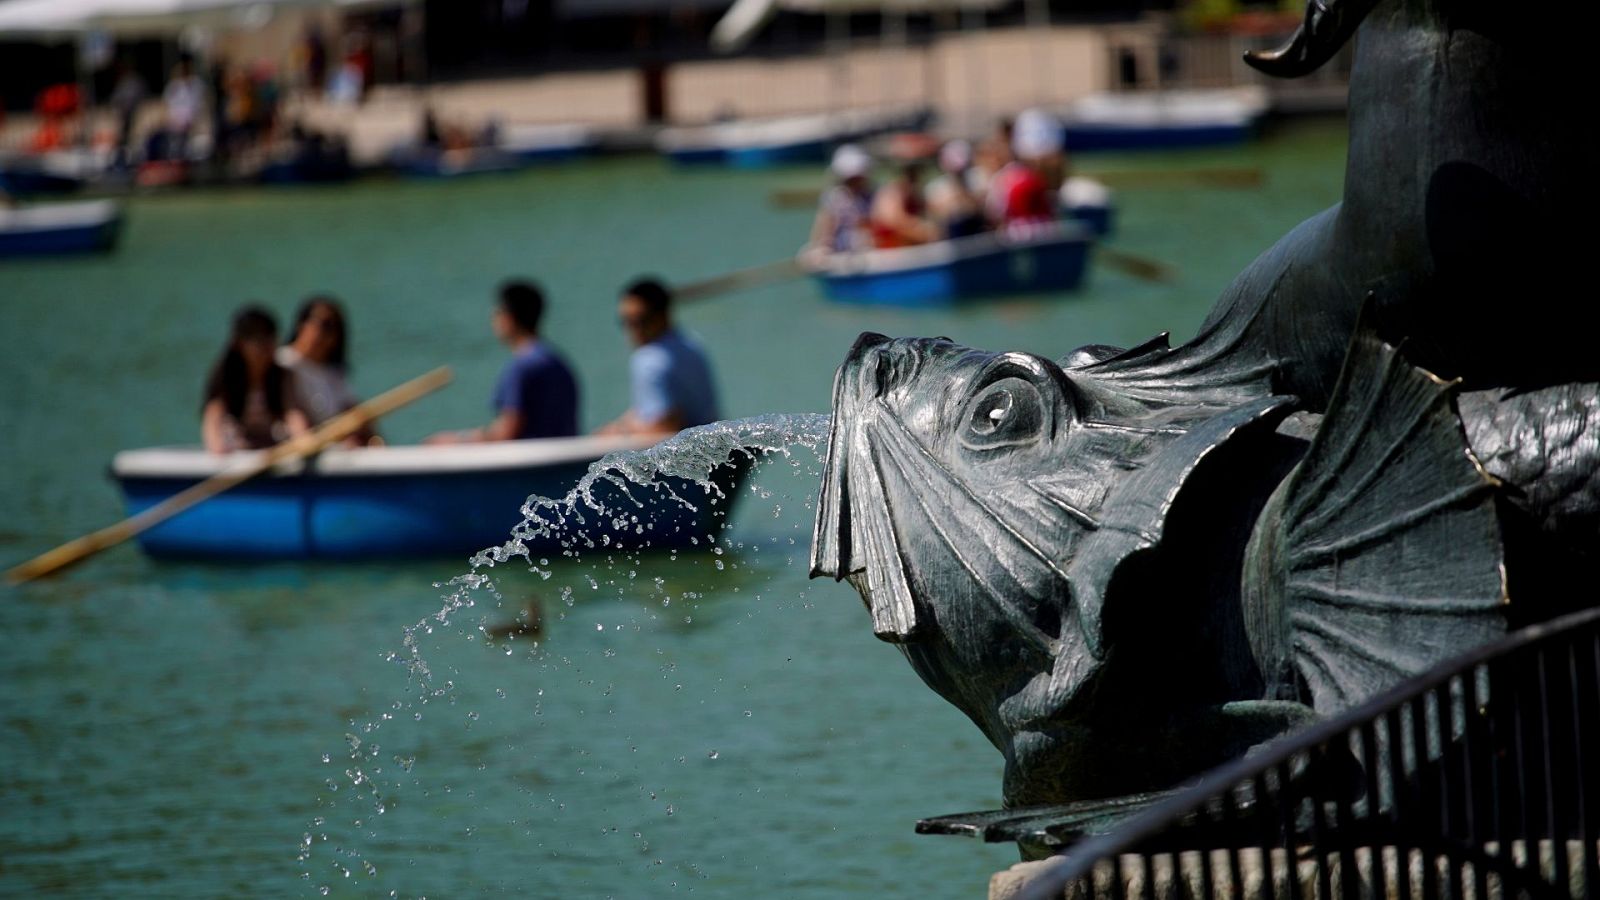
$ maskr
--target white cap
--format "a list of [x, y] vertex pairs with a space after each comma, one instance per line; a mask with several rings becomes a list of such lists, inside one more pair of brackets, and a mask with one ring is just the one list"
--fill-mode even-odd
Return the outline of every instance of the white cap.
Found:
[[964, 140], [957, 139], [946, 142], [939, 152], [939, 165], [942, 171], [953, 173], [958, 173], [965, 170], [972, 164], [973, 152], [970, 143]]
[[840, 180], [845, 180], [866, 175], [872, 167], [872, 160], [869, 154], [856, 144], [843, 144], [837, 148], [833, 155], [830, 167], [832, 174]]
[[1063, 145], [1062, 124], [1053, 116], [1041, 109], [1031, 108], [1019, 113], [1014, 123], [1013, 140], [1013, 152], [1021, 159], [1032, 159], [1049, 156], [1061, 152]]

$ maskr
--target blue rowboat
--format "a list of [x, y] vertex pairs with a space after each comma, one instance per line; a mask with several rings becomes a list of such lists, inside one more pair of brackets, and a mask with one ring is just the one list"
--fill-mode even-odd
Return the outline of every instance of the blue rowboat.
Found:
[[[577, 437], [452, 446], [412, 446], [329, 450], [312, 459], [287, 464], [206, 501], [139, 535], [143, 551], [154, 557], [255, 561], [297, 559], [351, 559], [466, 554], [505, 543], [522, 519], [521, 506], [532, 495], [562, 499], [605, 452], [646, 446], [649, 442], [628, 438]], [[524, 541], [532, 553], [559, 553], [563, 546], [633, 549], [684, 549], [722, 529], [748, 464], [719, 467], [712, 479], [727, 496], [712, 504], [704, 488], [682, 479], [665, 478], [659, 488], [630, 485], [626, 498], [612, 482], [597, 481], [593, 494], [610, 510], [609, 514], [582, 505], [559, 534], [528, 536]], [[119, 452], [112, 461], [112, 475], [121, 485], [128, 515], [134, 515], [231, 466], [250, 463], [256, 454], [215, 455], [198, 448], [154, 448]], [[668, 492], [695, 502], [693, 510], [673, 499]]]
[[919, 308], [943, 307], [964, 299], [1005, 294], [1072, 290], [1082, 285], [1093, 235], [1085, 224], [1067, 220], [1043, 225], [1020, 237], [991, 233], [911, 247], [840, 254], [804, 255], [801, 262], [822, 285], [828, 297], [839, 302]]
[[1239, 89], [1095, 94], [1074, 102], [1063, 117], [1064, 142], [1070, 152], [1173, 149], [1233, 145], [1249, 141], [1268, 105], [1265, 92], [1256, 88]]
[[0, 207], [0, 258], [96, 252], [109, 250], [114, 246], [122, 221], [121, 209], [115, 201], [101, 200], [9, 208]]

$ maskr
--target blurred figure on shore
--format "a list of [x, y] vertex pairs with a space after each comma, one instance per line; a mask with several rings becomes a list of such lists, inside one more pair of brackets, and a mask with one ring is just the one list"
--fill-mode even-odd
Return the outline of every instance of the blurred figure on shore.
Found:
[[184, 57], [176, 65], [162, 95], [163, 111], [163, 129], [152, 137], [151, 144], [147, 151], [147, 158], [154, 160], [183, 160], [187, 155], [189, 142], [204, 105], [205, 87], [194, 73], [192, 61]]
[[572, 436], [577, 434], [578, 389], [576, 380], [566, 362], [540, 336], [540, 324], [545, 304], [541, 288], [529, 281], [514, 280], [502, 284], [490, 322], [496, 335], [514, 354], [503, 370], [493, 394], [494, 419], [486, 426], [459, 431], [440, 432], [427, 438], [426, 444], [446, 444]]
[[673, 326], [671, 319], [671, 294], [659, 280], [643, 277], [624, 289], [618, 305], [619, 321], [634, 348], [629, 361], [631, 405], [621, 416], [601, 428], [597, 433], [639, 435], [666, 438], [683, 429], [707, 424], [719, 418], [716, 390], [709, 361], [701, 346]]
[[[317, 294], [305, 300], [297, 311], [287, 343], [277, 348], [275, 361], [293, 375], [293, 405], [304, 413], [310, 426], [314, 427], [355, 406], [359, 401], [347, 383], [348, 363], [348, 329], [342, 307], [333, 297]], [[345, 442], [350, 446], [375, 445], [383, 442], [368, 425]]]
[[868, 178], [872, 165], [871, 157], [856, 144], [844, 144], [835, 151], [829, 169], [836, 183], [822, 195], [811, 233], [811, 245], [829, 252], [852, 252], [871, 248], [872, 242], [870, 229], [873, 189]]
[[958, 139], [946, 142], [940, 150], [938, 158], [941, 174], [929, 183], [926, 192], [929, 217], [938, 225], [945, 239], [968, 236], [982, 232], [987, 225], [984, 215], [981, 195], [972, 188], [970, 177], [973, 167], [973, 149], [967, 141]]
[[1027, 109], [1017, 117], [1013, 135], [1013, 161], [996, 173], [990, 183], [987, 195], [989, 217], [997, 226], [1010, 233], [1024, 232], [1056, 221], [1057, 215], [1057, 193], [1064, 170], [1063, 134], [1060, 122], [1043, 110]]
[[124, 58], [118, 63], [116, 80], [109, 98], [109, 105], [115, 116], [117, 126], [115, 150], [115, 166], [124, 167], [129, 164], [133, 151], [134, 130], [139, 109], [149, 95], [148, 88], [129, 59]]
[[294, 404], [293, 376], [275, 361], [277, 326], [270, 312], [251, 304], [235, 314], [228, 343], [211, 371], [206, 384], [201, 411], [201, 434], [206, 449], [214, 453], [266, 448], [310, 430], [305, 414]]
[[884, 249], [912, 246], [936, 240], [940, 237], [938, 230], [926, 217], [926, 204], [923, 198], [921, 183], [922, 162], [909, 160], [899, 167], [897, 175], [874, 193], [871, 209], [871, 227], [875, 248]]

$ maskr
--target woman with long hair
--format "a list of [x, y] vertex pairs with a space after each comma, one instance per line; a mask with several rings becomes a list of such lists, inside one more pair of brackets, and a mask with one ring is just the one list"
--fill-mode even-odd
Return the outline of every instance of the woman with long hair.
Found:
[[[316, 426], [357, 404], [358, 400], [346, 381], [348, 369], [348, 329], [343, 311], [338, 301], [328, 295], [315, 295], [306, 299], [298, 309], [288, 341], [276, 351], [276, 361], [293, 374], [293, 404], [304, 412], [310, 424]], [[379, 442], [374, 432], [366, 427], [345, 443], [357, 445]]]
[[275, 361], [277, 327], [270, 313], [256, 305], [243, 308], [234, 315], [229, 342], [213, 367], [206, 385], [202, 408], [202, 439], [207, 449], [215, 453], [265, 448], [310, 430], [306, 417], [293, 401], [293, 376]]

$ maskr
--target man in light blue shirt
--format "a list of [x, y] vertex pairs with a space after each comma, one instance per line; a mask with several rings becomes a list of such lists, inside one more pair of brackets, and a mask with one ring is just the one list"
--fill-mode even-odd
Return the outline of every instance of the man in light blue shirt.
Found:
[[670, 312], [671, 296], [665, 287], [655, 279], [642, 279], [626, 287], [619, 302], [619, 320], [635, 347], [630, 359], [631, 408], [621, 416], [601, 429], [600, 433], [641, 434], [667, 437], [681, 430], [715, 421], [719, 418], [715, 387], [708, 358], [698, 344], [671, 326]]

